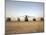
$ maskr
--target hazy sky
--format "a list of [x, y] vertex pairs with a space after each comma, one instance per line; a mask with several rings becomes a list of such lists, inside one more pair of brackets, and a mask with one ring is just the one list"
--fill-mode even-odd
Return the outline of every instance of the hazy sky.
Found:
[[36, 16], [37, 17], [38, 16], [43, 17], [43, 8], [44, 4], [39, 2], [28, 2], [20, 1], [16, 1], [6, 0], [6, 17], [12, 16], [10, 17], [12, 17], [25, 16], [25, 15], [32, 16]]

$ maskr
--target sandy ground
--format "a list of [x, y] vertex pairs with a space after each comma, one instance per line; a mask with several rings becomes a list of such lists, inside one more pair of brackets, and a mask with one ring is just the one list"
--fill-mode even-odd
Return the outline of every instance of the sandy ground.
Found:
[[33, 21], [29, 22], [6, 22], [6, 34], [10, 34], [23, 33], [30, 33], [37, 32], [35, 33], [40, 32], [44, 32], [44, 25], [43, 21]]

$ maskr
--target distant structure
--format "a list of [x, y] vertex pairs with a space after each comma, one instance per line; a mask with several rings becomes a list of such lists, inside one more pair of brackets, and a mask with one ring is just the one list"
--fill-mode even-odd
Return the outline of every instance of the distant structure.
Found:
[[25, 19], [25, 21], [28, 21], [28, 18], [26, 14]]
[[7, 18], [6, 22], [7, 21], [11, 21], [11, 18]]

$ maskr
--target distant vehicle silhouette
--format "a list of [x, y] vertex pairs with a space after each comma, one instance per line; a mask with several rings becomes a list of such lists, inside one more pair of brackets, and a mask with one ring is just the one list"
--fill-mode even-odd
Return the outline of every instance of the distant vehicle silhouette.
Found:
[[18, 21], [20, 21], [20, 18], [18, 18]]
[[28, 18], [26, 14], [25, 19], [25, 21], [28, 21]]
[[11, 18], [7, 18], [6, 22], [7, 21], [11, 21]]
[[36, 21], [35, 17], [33, 20], [34, 21]]

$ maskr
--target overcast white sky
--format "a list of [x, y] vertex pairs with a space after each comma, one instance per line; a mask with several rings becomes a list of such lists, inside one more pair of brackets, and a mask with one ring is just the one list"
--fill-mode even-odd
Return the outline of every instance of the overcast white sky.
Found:
[[24, 16], [25, 15], [39, 17], [37, 16], [42, 17], [43, 17], [43, 12], [44, 4], [40, 2], [28, 2], [20, 1], [16, 1], [6, 0], [6, 17], [10, 17], [8, 16], [13, 17]]

